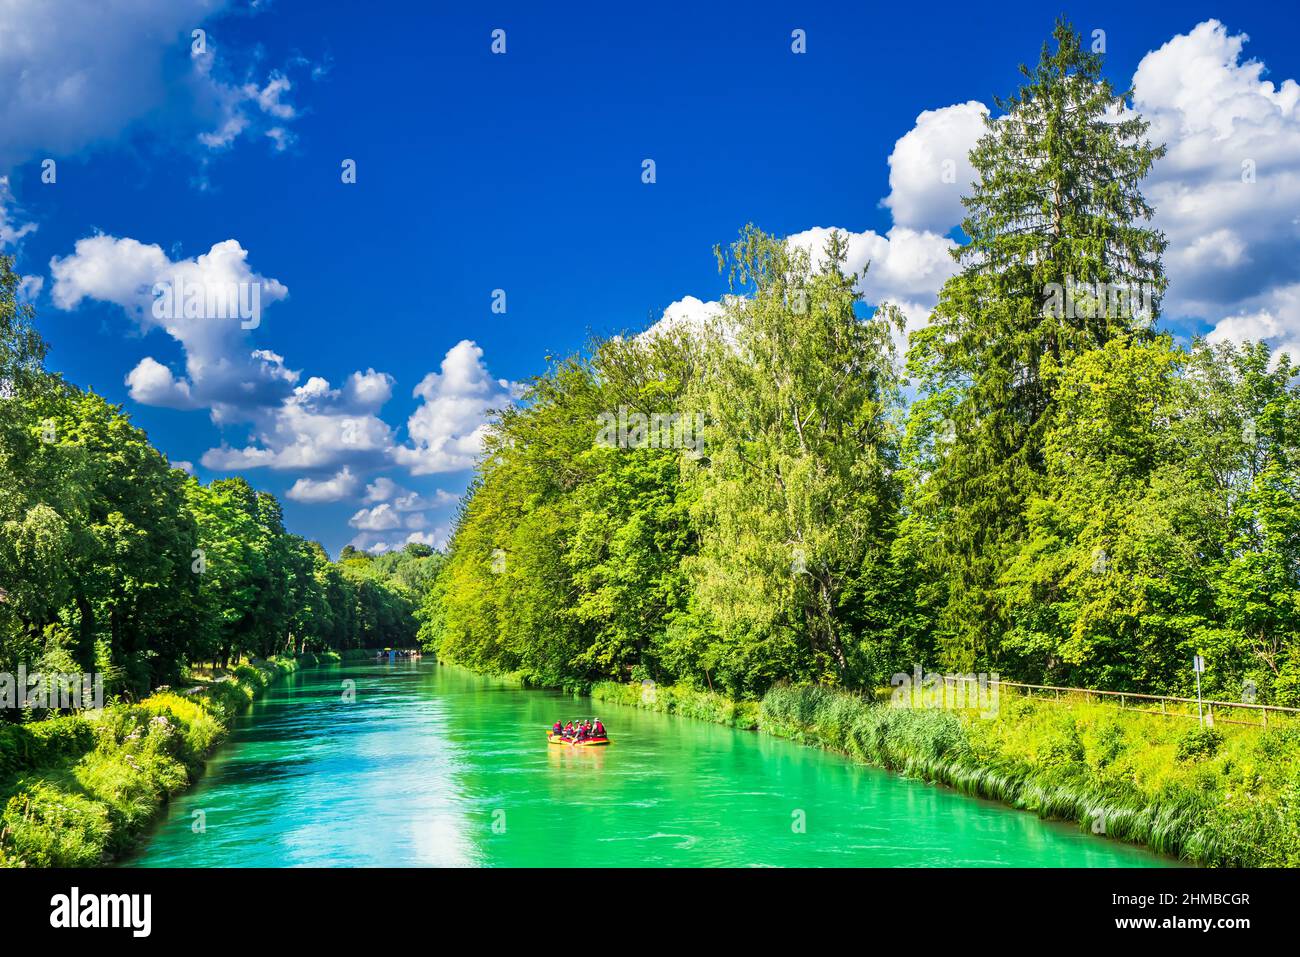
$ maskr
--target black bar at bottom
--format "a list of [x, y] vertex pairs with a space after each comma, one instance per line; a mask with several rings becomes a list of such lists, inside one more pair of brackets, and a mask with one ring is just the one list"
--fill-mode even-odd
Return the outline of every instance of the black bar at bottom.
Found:
[[[610, 931], [670, 939], [676, 928], [734, 943], [743, 938], [770, 944], [774, 933], [828, 942], [842, 932], [870, 934], [879, 944], [966, 943], [1023, 935], [1067, 934], [1070, 941], [1198, 935], [1215, 941], [1261, 930], [1276, 935], [1294, 927], [1299, 879], [1296, 871], [955, 869], [949, 870], [421, 870], [417, 869], [163, 870], [0, 870], [0, 914], [8, 941], [29, 944], [44, 937], [137, 944], [153, 941], [182, 944], [229, 935], [248, 944], [376, 944], [376, 930], [387, 937], [394, 920], [414, 931], [439, 924], [489, 938], [554, 939], [555, 921], [566, 915], [602, 925], [588, 929], [606, 939]], [[117, 922], [118, 927], [69, 926]]]

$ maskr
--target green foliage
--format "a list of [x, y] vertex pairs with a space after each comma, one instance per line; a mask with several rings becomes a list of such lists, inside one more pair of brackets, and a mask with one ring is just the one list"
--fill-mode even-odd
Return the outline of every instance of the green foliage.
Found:
[[[1152, 228], [1139, 184], [1164, 149], [1147, 141], [1145, 120], [1128, 110], [1072, 27], [1062, 23], [971, 155], [975, 171], [956, 275], [945, 285], [930, 323], [911, 335], [908, 365], [919, 392], [905, 411], [892, 349], [900, 317], [888, 303], [867, 314], [840, 235], [805, 250], [748, 226], [718, 260], [733, 289], [711, 321], [594, 343], [584, 354], [558, 361], [490, 425], [484, 457], [458, 517], [447, 559], [420, 580], [420, 641], [442, 658], [556, 687], [649, 678], [754, 700], [780, 681], [872, 688], [919, 664], [1035, 682], [1189, 696], [1193, 655], [1205, 655], [1204, 693], [1224, 699], [1300, 704], [1300, 391], [1293, 362], [1260, 344], [1178, 345], [1153, 329], [1164, 288], [1163, 237]], [[599, 423], [619, 411], [621, 420], [667, 412], [703, 418], [703, 447], [602, 441]], [[1078, 757], [1063, 740], [1058, 759]]]
[[1176, 752], [1176, 758], [1181, 761], [1190, 761], [1214, 756], [1219, 751], [1224, 739], [1222, 733], [1211, 727], [1198, 727], [1190, 730], [1179, 739]]
[[[285, 530], [279, 502], [237, 477], [204, 485], [170, 466], [118, 408], [49, 374], [10, 260], [0, 256], [0, 641], [0, 669], [98, 670], [117, 701], [93, 730], [78, 717], [0, 728], [0, 778], [18, 781], [38, 767], [74, 761], [65, 778], [29, 781], [7, 805], [0, 855], [19, 861], [85, 861], [108, 855], [182, 782], [283, 655], [344, 656], [415, 641], [447, 660], [533, 684], [586, 689], [607, 699], [765, 729], [1087, 826], [1102, 818], [1109, 834], [1208, 863], [1294, 863], [1300, 796], [1293, 731], [1183, 732], [1175, 719], [1143, 719], [1074, 701], [1058, 708], [1010, 698], [992, 722], [930, 710], [887, 708], [832, 688], [876, 688], [920, 663], [1029, 681], [1189, 696], [1193, 654], [1207, 657], [1206, 695], [1300, 706], [1300, 390], [1293, 361], [1261, 344], [1178, 344], [1153, 330], [1165, 284], [1160, 236], [1139, 185], [1162, 153], [1070, 26], [1062, 22], [970, 156], [975, 171], [957, 264], [927, 325], [910, 335], [907, 372], [918, 392], [904, 409], [894, 348], [902, 317], [889, 303], [866, 309], [841, 236], [807, 250], [748, 226], [718, 259], [732, 286], [714, 320], [596, 342], [532, 379], [519, 403], [496, 414], [446, 555], [418, 545], [378, 557], [346, 547], [338, 560]], [[227, 665], [257, 658], [192, 698], [146, 694], [198, 661]], [[669, 442], [645, 427], [666, 417], [688, 427]], [[1139, 306], [1102, 291], [1137, 291]]]
[[[158, 685], [175, 683], [191, 661], [232, 662], [247, 657], [415, 643], [413, 612], [442, 558], [420, 545], [380, 558], [353, 551], [346, 562], [332, 563], [322, 547], [285, 531], [279, 501], [236, 477], [204, 485], [169, 464], [120, 410], [92, 392], [81, 390], [42, 370], [45, 346], [32, 328], [32, 309], [20, 301], [10, 259], [0, 256], [0, 671], [14, 673], [20, 667], [55, 674], [98, 672], [108, 695], [137, 699]], [[8, 709], [2, 719], [21, 717]]]
[[[1005, 115], [988, 118], [988, 131], [970, 154], [977, 175], [962, 226], [967, 241], [954, 253], [963, 270], [944, 285], [930, 325], [913, 335], [908, 365], [923, 387], [912, 413], [910, 463], [914, 479], [909, 496], [928, 564], [951, 584], [942, 597], [936, 631], [946, 657], [960, 670], [997, 657], [1006, 620], [996, 594], [1000, 576], [1024, 539], [1026, 500], [1040, 488], [1045, 462], [1045, 441], [1055, 405], [1051, 369], [1118, 336], [1141, 332], [1155, 317], [1164, 282], [1160, 259], [1165, 239], [1143, 225], [1151, 213], [1138, 185], [1164, 150], [1145, 141], [1147, 123], [1135, 113], [1116, 118], [1111, 111], [1124, 100], [1101, 75], [1101, 57], [1084, 49], [1077, 31], [1060, 21], [1034, 69], [1022, 67], [1025, 83], [1011, 99], [998, 102]], [[1051, 309], [1050, 290], [1095, 283], [1142, 286], [1153, 303], [1149, 316], [1087, 300], [1080, 309]]]
[[99, 866], [128, 852], [168, 799], [193, 783], [210, 752], [225, 735], [235, 714], [252, 700], [271, 680], [298, 667], [293, 659], [276, 659], [237, 667], [235, 673], [190, 696], [161, 691], [135, 704], [113, 703], [93, 718], [80, 715], [58, 717], [23, 725], [0, 726], [0, 794], [5, 796], [0, 822], [0, 866]]
[[590, 694], [593, 699], [688, 717], [744, 729], [758, 728], [758, 703], [751, 701], [737, 701], [719, 693], [678, 685], [655, 686], [652, 692], [639, 683], [598, 682], [590, 688]]
[[64, 758], [84, 753], [94, 742], [94, 727], [91, 721], [82, 715], [66, 715], [28, 724], [0, 724], [0, 778]]
[[2, 818], [6, 838], [0, 844], [0, 866], [89, 867], [100, 863], [110, 838], [112, 827], [106, 807], [84, 795], [66, 792], [44, 782], [40, 782], [8, 799]]
[[872, 678], [868, 665], [880, 636], [849, 596], [886, 573], [900, 488], [891, 476], [897, 462], [893, 419], [897, 389], [892, 337], [901, 327], [901, 317], [887, 306], [866, 320], [857, 315], [861, 277], [846, 272], [847, 240], [836, 232], [814, 256], [748, 226], [719, 263], [729, 269], [735, 293], [714, 325], [705, 332], [705, 363], [688, 396], [708, 421], [707, 467], [691, 471], [701, 545], [687, 566], [697, 603], [707, 608], [718, 630], [701, 655], [724, 688], [754, 694], [782, 676], [834, 683]]

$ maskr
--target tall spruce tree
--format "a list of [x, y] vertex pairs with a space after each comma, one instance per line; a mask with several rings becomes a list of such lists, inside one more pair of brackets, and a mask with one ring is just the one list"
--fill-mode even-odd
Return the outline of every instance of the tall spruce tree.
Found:
[[1043, 438], [1050, 411], [1054, 372], [1079, 352], [1100, 347], [1118, 335], [1143, 335], [1156, 318], [1165, 283], [1161, 263], [1164, 237], [1144, 224], [1152, 213], [1138, 185], [1164, 150], [1145, 139], [1148, 124], [1124, 106], [1129, 92], [1118, 94], [1101, 75], [1102, 57], [1085, 49], [1076, 30], [1059, 20], [1053, 32], [1055, 50], [1045, 44], [1036, 68], [1020, 67], [1026, 82], [1012, 98], [996, 102], [1003, 115], [988, 120], [988, 129], [970, 155], [977, 177], [962, 226], [967, 241], [954, 253], [963, 270], [944, 285], [930, 326], [913, 336], [909, 363], [922, 388], [910, 434], [920, 451], [912, 505], [916, 521], [926, 528], [928, 559], [948, 583], [937, 636], [945, 663], [965, 667], [995, 661], [1003, 620], [996, 595], [999, 576], [1024, 533], [1024, 503], [1043, 473]]

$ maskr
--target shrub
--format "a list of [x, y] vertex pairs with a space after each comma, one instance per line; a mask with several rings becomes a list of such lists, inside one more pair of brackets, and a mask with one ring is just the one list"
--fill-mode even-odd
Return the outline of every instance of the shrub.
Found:
[[59, 716], [27, 724], [0, 724], [0, 775], [13, 774], [64, 758], [79, 756], [93, 747], [95, 739], [94, 724], [86, 717], [77, 714]]
[[5, 862], [47, 867], [78, 867], [93, 866], [101, 861], [110, 838], [111, 828], [107, 809], [84, 795], [65, 792], [43, 780], [25, 786], [7, 802], [0, 822], [6, 834], [6, 856], [14, 859]]
[[1212, 727], [1202, 727], [1198, 726], [1189, 730], [1178, 741], [1176, 756], [1179, 761], [1190, 761], [1212, 757], [1219, 751], [1224, 739], [1222, 733]]

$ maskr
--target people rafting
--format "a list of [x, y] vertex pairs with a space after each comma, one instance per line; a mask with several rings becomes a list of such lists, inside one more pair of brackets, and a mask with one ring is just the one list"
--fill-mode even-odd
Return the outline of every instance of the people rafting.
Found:
[[606, 738], [606, 732], [602, 722], [599, 718], [596, 718], [594, 728], [594, 736], [598, 738]]
[[572, 720], [570, 720], [563, 730], [562, 735], [564, 737], [569, 738], [573, 737], [575, 730]]
[[553, 734], [556, 736], [563, 736], [563, 726], [560, 720], [557, 719], [552, 729]]

